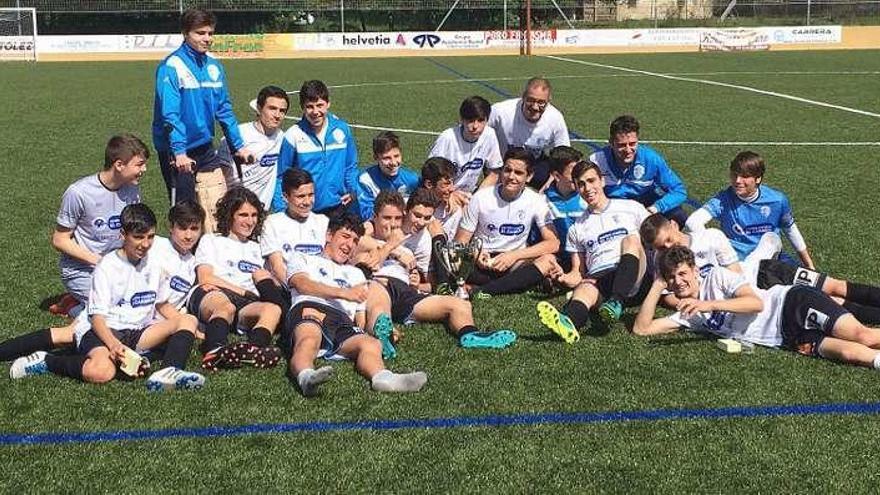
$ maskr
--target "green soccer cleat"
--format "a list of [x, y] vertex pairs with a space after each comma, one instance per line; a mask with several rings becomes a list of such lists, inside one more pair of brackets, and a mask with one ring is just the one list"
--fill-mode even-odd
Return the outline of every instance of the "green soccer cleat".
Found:
[[391, 341], [391, 335], [393, 331], [393, 323], [391, 318], [388, 314], [382, 313], [378, 317], [374, 325], [373, 330], [376, 337], [381, 343], [382, 349], [382, 356], [384, 360], [395, 359], [397, 352]]
[[542, 323], [554, 333], [562, 338], [566, 343], [571, 344], [577, 342], [580, 338], [580, 334], [574, 325], [568, 317], [560, 312], [551, 304], [545, 301], [542, 301], [537, 304], [537, 309], [539, 317]]
[[618, 321], [621, 317], [623, 309], [623, 305], [618, 299], [609, 299], [600, 306], [598, 310], [598, 314], [605, 324], [608, 325]]
[[475, 348], [502, 349], [512, 345], [516, 340], [517, 336], [512, 330], [496, 330], [494, 331], [479, 331], [467, 333], [459, 337], [459, 346], [471, 349]]

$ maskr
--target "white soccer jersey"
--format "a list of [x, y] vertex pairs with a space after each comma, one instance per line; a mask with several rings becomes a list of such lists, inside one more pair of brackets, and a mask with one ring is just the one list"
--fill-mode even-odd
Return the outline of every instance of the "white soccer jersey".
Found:
[[566, 242], [566, 250], [570, 253], [583, 253], [585, 257], [585, 271], [590, 275], [595, 275], [608, 269], [616, 267], [620, 259], [621, 243], [623, 238], [631, 234], [638, 234], [641, 222], [650, 215], [643, 205], [633, 200], [617, 199], [610, 199], [604, 210], [597, 212], [587, 210], [571, 227], [568, 232]]
[[196, 286], [196, 276], [195, 272], [196, 260], [195, 255], [189, 252], [182, 254], [174, 248], [170, 240], [164, 237], [156, 236], [149, 252], [149, 257], [161, 266], [162, 274], [162, 279], [160, 287], [160, 300], [164, 300], [171, 304], [178, 309], [182, 309], [185, 305], [191, 290]]
[[206, 264], [213, 267], [213, 274], [230, 283], [249, 291], [256, 292], [256, 288], [252, 278], [252, 273], [264, 266], [259, 243], [247, 240], [243, 242], [218, 234], [205, 234], [201, 239], [195, 255], [197, 267]]
[[329, 220], [327, 216], [320, 214], [310, 213], [306, 219], [302, 221], [290, 217], [285, 210], [271, 215], [265, 221], [260, 239], [260, 246], [263, 258], [280, 251], [285, 264], [289, 263], [291, 257], [294, 252], [312, 255], [317, 255], [321, 254], [326, 240], [326, 236]]
[[450, 211], [446, 204], [443, 204], [434, 209], [434, 216], [442, 225], [444, 232], [448, 239], [453, 239], [456, 233], [463, 215], [463, 210], [460, 208]]
[[474, 143], [464, 139], [462, 126], [458, 125], [447, 129], [439, 136], [428, 153], [428, 158], [435, 157], [443, 157], [452, 162], [456, 167], [456, 175], [454, 183], [456, 189], [470, 193], [476, 190], [483, 170], [499, 170], [503, 164], [497, 136], [491, 127], [487, 126]]
[[548, 224], [550, 220], [546, 201], [542, 195], [526, 187], [516, 199], [509, 202], [502, 198], [499, 192], [499, 186], [489, 188], [484, 188], [477, 191], [470, 200], [463, 214], [459, 227], [473, 234], [482, 240], [484, 249], [492, 253], [504, 252], [522, 248], [526, 246], [530, 229], [533, 224], [540, 228]]
[[224, 137], [219, 144], [218, 150], [223, 161], [229, 165], [223, 169], [229, 186], [240, 184], [252, 191], [258, 196], [266, 210], [270, 210], [276, 185], [277, 163], [283, 138], [284, 132], [278, 129], [271, 135], [266, 135], [258, 129], [256, 122], [247, 122], [239, 125], [239, 130], [245, 145], [255, 155], [255, 162], [251, 164], [241, 164], [242, 177], [239, 181], [236, 167], [231, 153]]
[[[423, 228], [418, 232], [406, 236], [401, 246], [407, 250], [414, 256], [416, 267], [420, 274], [424, 275], [428, 273], [430, 263], [432, 254], [432, 239], [427, 229]], [[409, 284], [409, 273], [405, 266], [395, 259], [387, 258], [373, 276], [381, 276], [395, 278]], [[381, 246], [385, 241], [377, 240]]]
[[[156, 303], [164, 302], [159, 299], [159, 294], [162, 275], [162, 265], [149, 254], [137, 264], [133, 264], [117, 250], [104, 256], [95, 268], [86, 311], [89, 317], [100, 315], [104, 317], [108, 327], [117, 330], [133, 329], [138, 330], [147, 327], [154, 319]], [[77, 325], [76, 331], [77, 343], [92, 325]]]
[[562, 113], [551, 104], [548, 104], [541, 118], [535, 123], [530, 122], [525, 119], [521, 111], [522, 102], [521, 98], [515, 98], [493, 104], [488, 125], [495, 130], [502, 156], [511, 147], [522, 146], [528, 149], [536, 158], [540, 156], [544, 150], [553, 148], [561, 145], [570, 146], [570, 140], [568, 130]]
[[[334, 287], [349, 288], [367, 282], [360, 269], [350, 265], [341, 265], [323, 256], [306, 255], [295, 252], [287, 266], [287, 275], [288, 281], [294, 274], [305, 273], [310, 280]], [[354, 321], [356, 312], [365, 311], [365, 304], [341, 299], [325, 299], [313, 296], [299, 294], [292, 290], [292, 307], [301, 302], [310, 301], [331, 306], [345, 313]]]
[[[710, 313], [698, 313], [686, 319], [678, 312], [668, 317], [677, 324], [691, 329], [707, 331], [726, 338], [732, 338], [759, 345], [777, 347], [782, 343], [781, 319], [785, 297], [792, 286], [778, 285], [765, 291], [752, 286], [753, 291], [761, 298], [764, 306], [763, 310], [756, 314], [740, 314], [723, 311], [714, 311]], [[741, 287], [748, 284], [746, 278], [729, 270], [719, 267], [711, 270], [700, 283], [699, 299], [703, 301], [729, 299], [735, 297], [735, 292]]]
[[[125, 206], [141, 202], [138, 185], [127, 185], [115, 190], [108, 189], [101, 182], [97, 173], [78, 180], [69, 186], [63, 195], [60, 208], [55, 221], [60, 226], [72, 230], [75, 241], [92, 253], [103, 255], [122, 246], [120, 215]], [[92, 271], [92, 266], [73, 259], [65, 254], [61, 254], [60, 263], [62, 277], [67, 278], [83, 271], [88, 272]]]
[[[700, 277], [703, 277], [712, 269], [716, 267], [726, 267], [739, 262], [737, 255], [728, 238], [720, 230], [713, 228], [709, 228], [699, 231], [689, 233], [690, 240], [688, 248], [694, 253], [696, 267], [699, 271]], [[655, 255], [655, 265], [660, 253], [658, 251]]]

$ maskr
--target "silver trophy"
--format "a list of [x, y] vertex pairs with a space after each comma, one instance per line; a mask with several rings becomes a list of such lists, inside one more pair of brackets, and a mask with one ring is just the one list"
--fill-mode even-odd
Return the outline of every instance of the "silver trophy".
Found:
[[458, 297], [465, 300], [469, 298], [468, 293], [465, 287], [465, 281], [472, 272], [476, 264], [476, 261], [480, 254], [482, 246], [482, 242], [479, 238], [474, 238], [467, 244], [451, 240], [446, 242], [438, 241], [435, 243], [434, 248], [439, 254], [438, 258], [443, 267], [451, 276], [455, 278], [457, 288], [455, 294]]

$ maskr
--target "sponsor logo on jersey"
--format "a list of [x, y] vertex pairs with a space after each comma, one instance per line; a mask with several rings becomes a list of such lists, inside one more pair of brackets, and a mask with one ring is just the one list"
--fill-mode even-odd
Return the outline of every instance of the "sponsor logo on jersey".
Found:
[[714, 265], [710, 263], [704, 265], [699, 267], [699, 275], [701, 278], [705, 278], [708, 274], [714, 267]]
[[627, 234], [627, 230], [623, 228], [617, 228], [610, 231], [603, 233], [598, 236], [597, 241], [600, 244], [622, 237], [625, 237]]
[[169, 285], [172, 290], [183, 293], [187, 293], [191, 288], [192, 285], [191, 282], [179, 276], [174, 276], [169, 280]]
[[244, 260], [240, 260], [237, 265], [239, 271], [246, 273], [252, 273], [260, 269], [260, 266], [254, 263]]
[[804, 323], [804, 328], [808, 330], [824, 330], [828, 321], [828, 315], [813, 308], [809, 308]]
[[503, 224], [498, 228], [499, 234], [507, 236], [516, 236], [520, 235], [525, 232], [525, 226], [522, 224]]
[[139, 292], [132, 295], [130, 302], [131, 307], [135, 308], [153, 305], [157, 299], [156, 292], [152, 291], [147, 291], [143, 292]]
[[769, 232], [773, 232], [774, 228], [772, 224], [759, 224], [755, 225], [746, 226], [744, 230], [745, 234], [748, 235], [763, 234]]
[[316, 255], [321, 253], [323, 249], [323, 246], [315, 244], [299, 244], [294, 247], [296, 252], [309, 255]]
[[482, 158], [476, 158], [460, 166], [460, 172], [467, 170], [482, 170], [484, 166], [485, 162]]
[[259, 164], [260, 167], [269, 167], [274, 166], [277, 162], [279, 154], [266, 154], [260, 159]]
[[209, 64], [207, 68], [207, 71], [210, 78], [214, 81], [218, 81], [218, 80], [220, 76], [220, 71], [219, 67], [213, 64]]
[[118, 215], [114, 215], [109, 218], [107, 222], [107, 226], [111, 229], [114, 230], [118, 230], [122, 228], [121, 217]]

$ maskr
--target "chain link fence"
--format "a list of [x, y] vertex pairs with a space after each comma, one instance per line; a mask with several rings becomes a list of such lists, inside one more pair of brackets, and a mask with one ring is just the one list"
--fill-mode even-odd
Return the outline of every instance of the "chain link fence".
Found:
[[[525, 0], [173, 0], [0, 0], [0, 7], [35, 7], [38, 15], [38, 32], [45, 34], [126, 34], [171, 33], [178, 31], [178, 14], [188, 8], [201, 8], [214, 11], [218, 17], [220, 33], [248, 33], [322, 31], [326, 32], [434, 30], [477, 30], [518, 29], [525, 24]], [[730, 5], [730, 0], [531, 0], [531, 16], [533, 28], [580, 28], [789, 25], [820, 24], [880, 24], [880, 0], [746, 0]]]

